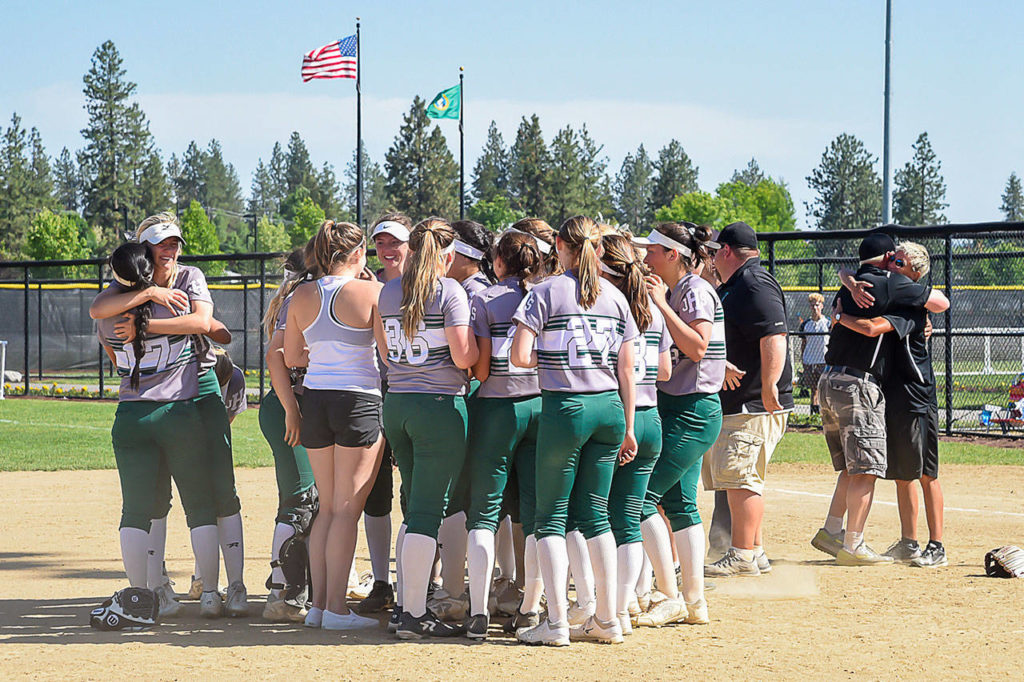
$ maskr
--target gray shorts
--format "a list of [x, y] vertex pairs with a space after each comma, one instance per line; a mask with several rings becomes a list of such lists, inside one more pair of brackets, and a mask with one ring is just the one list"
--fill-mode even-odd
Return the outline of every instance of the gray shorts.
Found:
[[887, 470], [885, 416], [885, 401], [880, 386], [873, 381], [830, 370], [823, 374], [818, 385], [819, 399], [824, 432], [835, 471], [847, 471], [850, 475], [865, 474], [884, 477]]

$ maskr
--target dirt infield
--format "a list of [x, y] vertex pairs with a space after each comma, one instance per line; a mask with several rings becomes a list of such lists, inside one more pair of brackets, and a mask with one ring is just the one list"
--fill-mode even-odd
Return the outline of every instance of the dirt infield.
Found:
[[[951, 566], [934, 570], [899, 567], [839, 569], [808, 544], [822, 520], [834, 476], [821, 466], [787, 464], [770, 470], [765, 537], [775, 568], [769, 576], [720, 582], [708, 596], [712, 625], [640, 630], [619, 647], [580, 643], [563, 650], [525, 648], [498, 634], [480, 645], [465, 640], [401, 644], [381, 630], [358, 635], [323, 632], [261, 622], [259, 617], [276, 499], [273, 471], [266, 469], [237, 471], [248, 548], [246, 570], [252, 615], [249, 619], [201, 621], [196, 603], [189, 603], [182, 617], [143, 634], [96, 633], [86, 624], [89, 608], [124, 584], [116, 531], [120, 498], [115, 471], [1, 473], [0, 480], [0, 666], [4, 678], [64, 679], [131, 678], [170, 679], [305, 678], [368, 679], [606, 679], [627, 678], [834, 678], [1013, 677], [1024, 667], [1024, 581], [983, 578], [983, 552], [1002, 543], [1024, 544], [1024, 467], [945, 466], [943, 473], [948, 506], [946, 539]], [[899, 533], [892, 486], [881, 483], [867, 537], [879, 550]], [[174, 505], [168, 538], [168, 567], [180, 590], [192, 568], [181, 506]], [[360, 570], [369, 568], [365, 542], [356, 550]], [[710, 495], [702, 494], [702, 511], [709, 511]]]

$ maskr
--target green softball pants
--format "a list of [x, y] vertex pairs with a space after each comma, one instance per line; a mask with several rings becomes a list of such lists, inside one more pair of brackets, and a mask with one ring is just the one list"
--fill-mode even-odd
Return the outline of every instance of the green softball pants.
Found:
[[314, 478], [306, 449], [300, 445], [292, 447], [285, 440], [285, 411], [276, 393], [271, 389], [262, 400], [259, 411], [259, 422], [262, 433], [273, 452], [279, 501], [276, 522], [287, 524], [297, 510], [295, 506], [299, 497], [313, 486]]
[[396, 393], [390, 390], [384, 400], [383, 422], [386, 438], [391, 444], [401, 475], [401, 488], [408, 505], [403, 518], [409, 532], [436, 538], [452, 489], [465, 461], [468, 421], [465, 399], [461, 396], [412, 393]]
[[468, 530], [487, 529], [497, 532], [506, 490], [513, 465], [517, 468], [521, 484], [519, 489], [520, 517], [526, 535], [533, 531], [533, 505], [535, 501], [534, 485], [537, 430], [541, 407], [541, 396], [514, 398], [477, 398], [472, 401], [470, 416], [470, 438], [465, 469], [469, 470], [469, 485], [470, 499], [466, 524]]
[[673, 531], [677, 531], [702, 523], [697, 506], [697, 488], [700, 477], [703, 457], [718, 437], [722, 423], [722, 410], [718, 395], [697, 393], [677, 396], [658, 391], [658, 410], [661, 417], [663, 433], [663, 449], [651, 475], [643, 508], [643, 519], [656, 515], [658, 505], [662, 505]]
[[662, 424], [656, 406], [635, 408], [634, 431], [638, 445], [637, 454], [632, 461], [616, 468], [609, 497], [609, 511], [611, 527], [617, 546], [642, 541], [641, 528], [642, 511], [650, 477], [662, 450]]
[[138, 401], [125, 401], [118, 404], [111, 433], [112, 443], [122, 491], [122, 513], [119, 528], [130, 527], [149, 532], [151, 519], [166, 515], [166, 502], [161, 514], [157, 495], [163, 484], [162, 473], [166, 471], [168, 494], [172, 475], [181, 496], [188, 526], [192, 528], [216, 524], [217, 516], [213, 502], [212, 485], [207, 475], [204, 457], [204, 435], [198, 408], [192, 399], [170, 402]]
[[538, 539], [555, 535], [564, 536], [571, 505], [572, 516], [579, 529], [587, 539], [611, 531], [608, 503], [618, 452], [625, 435], [625, 420], [623, 406], [616, 391], [582, 394], [543, 391], [537, 437], [535, 535]]

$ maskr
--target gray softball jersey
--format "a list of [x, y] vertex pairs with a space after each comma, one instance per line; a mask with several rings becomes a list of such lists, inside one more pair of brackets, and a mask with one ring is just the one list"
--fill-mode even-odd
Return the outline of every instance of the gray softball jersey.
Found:
[[480, 398], [511, 398], [540, 395], [540, 390], [536, 368], [519, 368], [509, 362], [509, 352], [516, 327], [511, 319], [524, 298], [524, 294], [516, 278], [509, 278], [487, 288], [471, 299], [471, 326], [476, 337], [491, 339], [490, 368], [488, 379], [482, 383], [476, 394]]
[[470, 314], [467, 293], [455, 279], [441, 277], [438, 282], [433, 300], [426, 307], [424, 318], [420, 323], [416, 335], [410, 340], [403, 331], [401, 312], [402, 290], [401, 279], [397, 278], [386, 283], [380, 294], [378, 308], [383, 322], [388, 349], [388, 391], [398, 393], [418, 393], [452, 395], [464, 395], [468, 392], [469, 380], [466, 371], [458, 368], [452, 359], [445, 332], [446, 327], [469, 326]]
[[695, 363], [673, 344], [672, 350], [673, 371], [669, 380], [657, 383], [657, 389], [672, 395], [685, 395], [695, 393], [718, 393], [721, 389], [725, 378], [726, 350], [723, 307], [713, 286], [696, 274], [690, 273], [682, 278], [670, 292], [669, 305], [685, 324], [689, 324], [696, 320], [705, 320], [712, 323], [712, 330], [707, 350], [702, 360]]
[[[275, 329], [283, 332], [286, 328], [288, 311], [292, 300], [293, 293], [288, 295], [282, 303], [278, 313], [276, 322]], [[305, 368], [300, 372], [292, 372], [292, 375], [296, 382], [291, 386], [294, 393], [301, 395], [303, 391], [303, 386], [305, 374]]]
[[653, 407], [657, 405], [657, 389], [656, 385], [660, 354], [671, 348], [672, 340], [668, 333], [662, 313], [651, 303], [652, 322], [646, 331], [642, 332], [634, 341], [634, 373], [636, 384], [636, 407]]
[[523, 300], [513, 317], [513, 321], [534, 331], [537, 335], [538, 376], [541, 390], [572, 393], [591, 393], [618, 390], [616, 367], [621, 343], [633, 341], [639, 334], [625, 298], [615, 286], [599, 278], [599, 295], [592, 308], [584, 309], [578, 303], [578, 279], [574, 273], [569, 272], [545, 280], [535, 286]]
[[483, 272], [478, 272], [464, 279], [461, 283], [467, 294], [471, 302], [475, 297], [492, 285]]

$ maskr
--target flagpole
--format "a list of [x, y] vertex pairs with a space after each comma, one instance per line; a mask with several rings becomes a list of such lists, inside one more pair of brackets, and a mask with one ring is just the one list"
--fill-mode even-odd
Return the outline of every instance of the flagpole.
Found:
[[460, 98], [459, 119], [460, 145], [460, 172], [459, 195], [459, 212], [460, 220], [464, 220], [464, 209], [465, 205], [464, 198], [464, 129], [463, 125], [464, 107], [464, 88], [463, 84], [464, 80], [463, 73], [464, 69], [460, 65], [460, 85], [459, 94]]
[[356, 83], [357, 99], [357, 148], [356, 161], [357, 165], [356, 174], [356, 210], [357, 214], [356, 219], [357, 224], [361, 229], [363, 225], [362, 218], [362, 157], [361, 134], [361, 78], [362, 64], [360, 50], [360, 18], [357, 17], [356, 29], [357, 57], [356, 63], [357, 67]]

